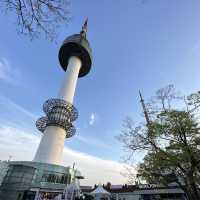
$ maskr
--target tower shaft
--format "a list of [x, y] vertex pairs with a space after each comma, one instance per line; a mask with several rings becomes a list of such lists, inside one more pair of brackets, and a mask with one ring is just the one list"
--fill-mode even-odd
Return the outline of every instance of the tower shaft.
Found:
[[75, 92], [76, 85], [78, 77], [79, 72], [81, 67], [81, 61], [78, 57], [74, 56], [71, 56], [69, 60], [67, 70], [65, 74], [65, 79], [58, 94], [58, 98], [63, 99], [72, 104], [73, 104], [73, 100]]
[[52, 164], [60, 164], [64, 147], [64, 141], [66, 136], [66, 132], [63, 128], [55, 126], [47, 126], [44, 132], [44, 134], [41, 140], [35, 156], [34, 161], [36, 162], [40, 162]]
[[[66, 136], [66, 132], [65, 128], [58, 126], [54, 121], [55, 125], [51, 124], [46, 127], [44, 131], [44, 134], [41, 140], [37, 151], [35, 156], [34, 161], [39, 162], [41, 162], [53, 164], [60, 164], [64, 147], [64, 143]], [[75, 92], [76, 85], [79, 73], [81, 66], [81, 61], [78, 57], [74, 56], [70, 56], [68, 64], [67, 69], [65, 73], [65, 78], [63, 83], [58, 94], [58, 99], [61, 99], [71, 104], [73, 104], [73, 100]], [[59, 111], [55, 111], [55, 115], [60, 115]]]

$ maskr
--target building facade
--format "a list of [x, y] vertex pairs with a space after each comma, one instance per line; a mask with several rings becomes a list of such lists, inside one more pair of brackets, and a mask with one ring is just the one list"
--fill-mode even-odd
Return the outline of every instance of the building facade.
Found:
[[39, 193], [43, 193], [50, 197], [50, 199], [59, 194], [63, 192], [67, 185], [68, 185], [77, 178], [76, 173], [79, 177], [81, 173], [72, 168], [44, 163], [24, 161], [17, 161], [15, 162], [9, 162], [9, 166], [6, 175], [5, 175], [0, 188], [0, 200], [8, 199], [11, 200], [34, 200]]
[[[111, 195], [111, 199], [114, 200], [187, 200], [187, 199], [183, 190], [176, 186], [171, 186], [167, 187], [154, 185], [149, 185], [143, 184], [145, 185], [112, 185], [104, 187], [104, 189], [108, 191]], [[96, 189], [94, 188], [92, 189], [88, 187], [83, 187], [82, 189], [84, 194], [89, 194]]]
[[6, 174], [8, 170], [9, 162], [7, 161], [0, 161], [0, 187]]

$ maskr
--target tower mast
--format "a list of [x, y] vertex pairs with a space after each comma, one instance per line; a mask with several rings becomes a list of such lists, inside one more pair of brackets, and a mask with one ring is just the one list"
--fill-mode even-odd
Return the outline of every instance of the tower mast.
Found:
[[146, 106], [144, 102], [144, 100], [140, 91], [139, 89], [139, 91], [140, 100], [143, 110], [143, 111], [145, 118], [147, 127], [149, 127], [150, 123], [150, 120]]
[[144, 100], [140, 91], [139, 92], [140, 100], [143, 110], [143, 111], [145, 118], [146, 122], [147, 130], [148, 137], [152, 140], [154, 139], [154, 136], [152, 135], [154, 135], [152, 131], [151, 125], [152, 123], [149, 117], [149, 114], [147, 110], [146, 106], [144, 102]]

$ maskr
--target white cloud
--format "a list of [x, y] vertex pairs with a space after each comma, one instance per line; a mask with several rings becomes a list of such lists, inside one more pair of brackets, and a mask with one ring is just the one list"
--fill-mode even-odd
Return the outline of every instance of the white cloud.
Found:
[[32, 159], [37, 147], [37, 145], [39, 142], [40, 136], [26, 131], [12, 126], [2, 125], [0, 127], [0, 159], [3, 160], [7, 160], [10, 155], [14, 160], [30, 160]]
[[35, 120], [39, 117], [37, 116], [31, 112], [25, 109], [21, 106], [17, 104], [10, 99], [4, 96], [0, 96], [0, 103], [1, 107], [5, 107], [3, 108], [7, 109], [7, 113], [8, 111], [11, 112], [15, 112], [19, 114], [20, 113], [24, 116], [25, 116], [31, 119], [31, 120]]
[[10, 63], [9, 62], [6, 58], [0, 58], [0, 79], [4, 81], [8, 82], [15, 85], [18, 84], [19, 84], [20, 74], [18, 70], [14, 67], [11, 67]]
[[[116, 161], [111, 160], [107, 160], [94, 156], [65, 147], [64, 149], [63, 164], [65, 166], [72, 166], [75, 161], [76, 165], [76, 168], [79, 169], [86, 179], [82, 181], [82, 185], [92, 185], [96, 183], [105, 183], [109, 181], [114, 184], [121, 184], [126, 182], [126, 178], [120, 174], [126, 169], [124, 165]], [[39, 143], [41, 135], [36, 133], [31, 132], [25, 132], [23, 129], [19, 129], [11, 126], [2, 125], [4, 126], [0, 126], [0, 156], [1, 160], [6, 160], [11, 156], [13, 160], [31, 160], [33, 158]]]
[[89, 121], [89, 125], [91, 125], [92, 126], [95, 122], [96, 118], [96, 114], [92, 112], [90, 115]]
[[87, 136], [88, 137], [83, 137], [79, 135], [75, 135], [76, 139], [83, 143], [95, 146], [101, 148], [109, 149], [112, 148], [110, 145], [98, 139], [89, 137]]
[[120, 163], [116, 161], [103, 159], [95, 156], [73, 150], [66, 147], [65, 146], [64, 152], [64, 156], [63, 163], [65, 164], [72, 165], [75, 161], [76, 167], [81, 170], [82, 175], [86, 177], [85, 178], [81, 183], [84, 185], [92, 185], [94, 184], [111, 182], [113, 184], [121, 184], [126, 183], [126, 179], [125, 177], [121, 175], [123, 171], [124, 173], [125, 168], [124, 164]]

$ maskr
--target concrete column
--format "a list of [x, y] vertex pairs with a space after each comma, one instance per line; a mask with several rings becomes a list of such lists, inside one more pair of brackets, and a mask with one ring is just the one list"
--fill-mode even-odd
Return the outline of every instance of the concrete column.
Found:
[[61, 161], [64, 145], [65, 135], [66, 137], [66, 132], [63, 128], [55, 126], [48, 126], [45, 130], [36, 154], [34, 161], [48, 163], [54, 164], [58, 164], [59, 165]]
[[78, 77], [79, 72], [81, 67], [81, 61], [78, 57], [72, 56], [69, 60], [67, 70], [65, 74], [65, 79], [58, 94], [58, 98], [64, 99], [65, 100], [70, 103], [73, 103], [73, 100], [75, 92], [76, 85]]
[[[62, 128], [57, 126], [48, 126], [45, 130], [39, 146], [35, 156], [34, 161], [39, 162], [41, 162], [53, 164], [60, 164], [64, 147], [64, 143], [66, 135], [66, 131]], [[73, 102], [74, 95], [77, 81], [80, 68], [81, 68], [81, 60], [77, 57], [74, 56], [69, 59], [67, 70], [65, 74], [65, 79], [59, 92], [58, 97], [58, 98], [63, 99], [68, 102], [72, 104]]]

